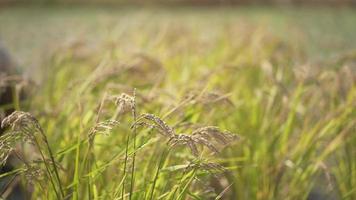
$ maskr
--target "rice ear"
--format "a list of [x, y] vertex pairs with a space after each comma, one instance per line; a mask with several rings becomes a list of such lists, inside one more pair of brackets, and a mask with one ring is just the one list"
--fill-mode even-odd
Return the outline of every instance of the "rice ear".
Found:
[[227, 131], [223, 132], [217, 127], [213, 126], [206, 126], [208, 127], [203, 127], [193, 131], [192, 135], [193, 135], [196, 137], [200, 137], [205, 139], [208, 140], [212, 138], [213, 138], [218, 142], [222, 144], [226, 145], [233, 141], [233, 140], [237, 139], [235, 135]]
[[203, 138], [194, 138], [194, 139], [196, 142], [197, 143], [207, 147], [208, 148], [213, 152], [217, 154], [219, 153], [219, 151], [212, 143], [207, 140]]
[[213, 139], [219, 143], [226, 145], [234, 140], [233, 134], [229, 132], [222, 132], [218, 127], [212, 126], [208, 126], [197, 129], [190, 134], [182, 134], [184, 133], [177, 134], [174, 129], [165, 122], [160, 118], [152, 114], [146, 113], [141, 115], [140, 115], [131, 127], [132, 128], [136, 126], [145, 126], [157, 130], [159, 133], [168, 138], [167, 144], [172, 148], [178, 145], [183, 145], [189, 148], [191, 152], [195, 157], [199, 157], [199, 151], [198, 146], [205, 146], [211, 151], [216, 154], [220, 152], [217, 146], [215, 146], [212, 140]]
[[142, 120], [146, 120], [151, 122], [155, 124], [155, 126], [154, 127], [159, 130], [166, 136], [171, 136], [175, 134], [175, 133], [174, 129], [166, 124], [163, 120], [156, 116], [155, 115], [146, 113], [139, 116], [137, 120], [132, 126], [133, 128], [135, 124], [141, 122]]
[[109, 131], [113, 130], [112, 129], [120, 124], [120, 122], [116, 120], [105, 120], [107, 121], [100, 122], [94, 125], [95, 126], [91, 128], [88, 134], [89, 138], [93, 138], [95, 135], [99, 134], [103, 134], [107, 135]]
[[191, 151], [194, 156], [198, 157], [199, 155], [198, 149], [195, 143], [193, 142], [188, 142], [188, 147], [189, 147]]

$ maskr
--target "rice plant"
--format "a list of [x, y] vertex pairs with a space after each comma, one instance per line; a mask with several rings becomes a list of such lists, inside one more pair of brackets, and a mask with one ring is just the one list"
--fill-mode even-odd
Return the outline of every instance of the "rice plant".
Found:
[[[300, 32], [288, 28], [288, 38], [251, 19], [242, 19], [227, 9], [227, 18], [221, 18], [218, 12], [208, 11], [199, 14], [186, 11], [182, 13], [156, 12], [127, 12], [125, 19], [120, 19], [113, 13], [112, 23], [106, 22], [106, 29], [94, 23], [101, 34], [93, 40], [86, 40], [80, 37], [57, 46], [52, 44], [53, 50], [38, 74], [44, 79], [33, 90], [28, 100], [20, 104], [20, 98], [16, 97], [17, 110], [2, 121], [2, 127], [7, 128], [0, 141], [0, 164], [14, 163], [15, 168], [0, 175], [0, 180], [7, 180], [1, 195], [5, 198], [15, 183], [28, 186], [30, 196], [34, 199], [129, 199], [133, 200], [188, 199], [309, 199], [316, 191], [337, 199], [356, 200], [356, 139], [355, 135], [356, 113], [355, 62], [354, 51], [337, 54], [319, 61], [310, 58], [305, 44], [292, 36]], [[0, 76], [0, 90], [2, 84], [22, 85], [10, 77]], [[78, 16], [73, 17], [88, 24], [92, 23]]]

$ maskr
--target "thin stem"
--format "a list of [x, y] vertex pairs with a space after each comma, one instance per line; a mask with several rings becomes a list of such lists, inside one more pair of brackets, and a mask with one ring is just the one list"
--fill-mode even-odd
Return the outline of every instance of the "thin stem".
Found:
[[34, 138], [34, 140], [36, 144], [37, 148], [39, 151], [42, 159], [45, 165], [50, 181], [57, 197], [57, 199], [61, 199], [60, 195], [59, 195], [56, 187], [54, 182], [53, 181], [52, 174], [50, 170], [49, 166], [43, 153], [37, 140], [37, 138]]
[[150, 198], [148, 199], [152, 200], [154, 196], [154, 191], [159, 175], [160, 171], [163, 166], [165, 160], [169, 152], [169, 150], [164, 150], [161, 155], [160, 161], [158, 166], [157, 169], [153, 182], [150, 194]]
[[29, 166], [28, 162], [24, 159], [22, 155], [19, 154], [17, 150], [14, 151], [16, 157], [28, 167], [29, 167]]
[[[92, 138], [89, 138], [88, 147], [87, 151], [85, 155], [84, 164], [89, 175], [91, 168], [92, 162], [94, 159], [94, 147], [95, 133]], [[98, 110], [97, 115], [95, 122], [96, 124], [99, 123], [100, 117], [100, 115], [106, 99], [107, 97], [107, 92], [105, 92], [100, 102]], [[93, 199], [92, 198], [91, 191], [91, 177], [89, 176], [88, 179], [89, 179], [88, 182], [87, 186], [88, 188], [88, 196], [89, 200]]]
[[11, 185], [18, 175], [19, 174], [15, 174], [8, 182], [3, 188], [3, 189], [0, 194], [0, 197], [3, 197], [3, 195], [6, 191], [7, 192], [8, 189]]
[[122, 188], [122, 200], [124, 199], [125, 187], [126, 171], [127, 166], [128, 154], [128, 149], [130, 137], [128, 134], [127, 139], [126, 146], [125, 155], [124, 168], [123, 173], [124, 171], [124, 178]]
[[53, 164], [53, 166], [55, 174], [57, 180], [59, 185], [59, 189], [63, 199], [65, 197], [64, 192], [62, 186], [61, 180], [60, 180], [58, 171], [51, 148], [50, 148], [47, 138], [42, 129], [42, 127], [40, 130], [41, 134], [43, 137], [45, 143], [48, 150], [51, 161]]
[[[90, 194], [92, 194], [91, 187], [91, 176], [89, 176], [88, 179], [88, 185], [87, 183], [88, 191], [88, 199], [90, 200], [92, 199], [92, 195]], [[90, 151], [90, 156], [87, 161], [87, 169], [86, 169], [89, 174], [90, 170], [92, 163], [92, 157], [93, 157], [91, 152]]]
[[134, 105], [132, 107], [132, 114], [134, 119], [133, 136], [133, 158], [132, 162], [131, 177], [131, 182], [130, 193], [129, 200], [133, 199], [132, 198], [132, 193], [133, 193], [135, 177], [134, 176], [135, 166], [136, 148], [136, 141], [137, 129], [136, 122], [137, 118], [136, 109], [136, 89], [134, 89], [133, 94], [134, 101]]

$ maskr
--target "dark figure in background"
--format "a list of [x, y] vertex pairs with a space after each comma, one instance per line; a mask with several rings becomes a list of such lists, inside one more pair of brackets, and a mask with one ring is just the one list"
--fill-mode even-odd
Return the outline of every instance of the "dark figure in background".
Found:
[[[12, 97], [12, 88], [5, 85], [4, 80], [0, 80], [0, 117], [1, 121], [6, 115], [12, 114], [10, 113], [14, 110], [10, 108], [8, 109], [4, 109], [1, 107], [5, 107], [13, 102]], [[12, 62], [8, 53], [2, 45], [0, 42], [0, 79], [2, 79], [6, 77], [4, 76], [10, 75], [14, 73], [14, 66]], [[0, 127], [0, 134], [2, 134], [3, 130], [2, 131]]]
[[[11, 57], [0, 42], [0, 122], [6, 116], [12, 113], [14, 110], [12, 106], [13, 102], [13, 86], [4, 84], [4, 78], [9, 75], [13, 75], [15, 72], [15, 66], [10, 58]], [[4, 178], [0, 178], [0, 199], [15, 200], [24, 200], [29, 199], [28, 195], [24, 187], [20, 184], [19, 177], [9, 176]], [[10, 161], [3, 166], [0, 166], [0, 174], [2, 174], [14, 170], [14, 166], [10, 164], [12, 157], [11, 159], [11, 155], [8, 160]], [[0, 135], [2, 135], [4, 130], [0, 129]]]

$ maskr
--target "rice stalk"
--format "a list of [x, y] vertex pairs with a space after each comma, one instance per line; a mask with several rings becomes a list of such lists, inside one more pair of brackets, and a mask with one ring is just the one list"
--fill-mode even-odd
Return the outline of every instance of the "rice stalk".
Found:
[[[135, 167], [136, 149], [136, 143], [137, 129], [136, 125], [134, 125], [133, 130], [133, 156], [132, 161], [131, 178], [130, 194], [129, 199], [131, 200], [132, 198], [133, 191], [134, 187], [135, 179]], [[136, 105], [136, 90], [135, 88], [133, 92], [132, 103], [131, 107], [132, 109], [132, 114], [134, 122], [138, 121], [137, 120]]]
[[[120, 95], [111, 97], [113, 101], [117, 107], [117, 111], [113, 117], [115, 119], [126, 111], [131, 109], [131, 113], [134, 120], [135, 122], [137, 116], [136, 111], [136, 89], [134, 89], [133, 94], [133, 96], [129, 95], [125, 93], [121, 93]], [[125, 189], [125, 182], [127, 175], [126, 175], [128, 159], [128, 152], [130, 139], [130, 135], [127, 135], [125, 151], [124, 166], [123, 173], [122, 188], [121, 199], [124, 199]], [[134, 175], [136, 147], [136, 136], [137, 132], [135, 127], [134, 126], [133, 137], [133, 144], [134, 150], [132, 162], [131, 180], [129, 198], [130, 200], [132, 197], [132, 193], [134, 185]]]

